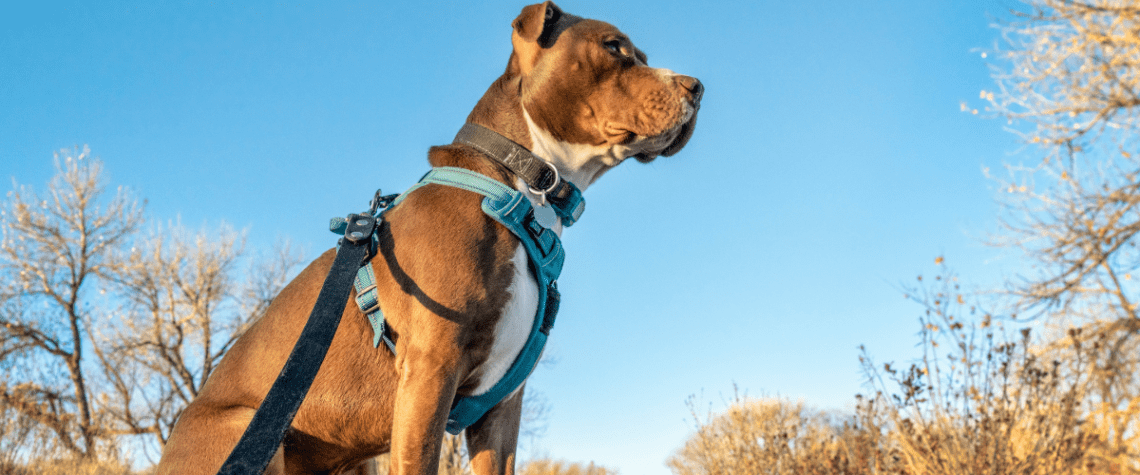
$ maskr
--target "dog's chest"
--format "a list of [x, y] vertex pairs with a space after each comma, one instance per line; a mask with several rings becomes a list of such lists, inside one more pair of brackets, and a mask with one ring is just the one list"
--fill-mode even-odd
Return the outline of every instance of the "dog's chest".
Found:
[[494, 337], [490, 353], [487, 359], [474, 370], [473, 374], [478, 375], [479, 381], [472, 394], [476, 396], [486, 393], [505, 375], [522, 350], [530, 335], [536, 318], [539, 299], [539, 291], [534, 274], [529, 265], [529, 259], [524, 248], [520, 245], [511, 260], [514, 265], [514, 275], [508, 290], [510, 295], [494, 328]]

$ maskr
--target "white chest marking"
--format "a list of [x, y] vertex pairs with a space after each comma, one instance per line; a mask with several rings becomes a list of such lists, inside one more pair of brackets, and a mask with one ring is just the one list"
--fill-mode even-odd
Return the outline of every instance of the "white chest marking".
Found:
[[556, 167], [563, 178], [575, 184], [581, 191], [585, 191], [587, 187], [603, 173], [618, 164], [638, 152], [622, 145], [607, 147], [563, 142], [556, 139], [536, 124], [524, 106], [523, 112], [533, 144], [531, 152], [549, 162]]
[[539, 291], [534, 273], [530, 269], [529, 260], [524, 247], [520, 245], [512, 259], [515, 269], [515, 275], [509, 288], [510, 298], [503, 310], [494, 330], [494, 339], [489, 357], [476, 371], [480, 378], [479, 385], [473, 390], [473, 395], [480, 395], [485, 393], [504, 376], [523, 348], [531, 332], [537, 313]]

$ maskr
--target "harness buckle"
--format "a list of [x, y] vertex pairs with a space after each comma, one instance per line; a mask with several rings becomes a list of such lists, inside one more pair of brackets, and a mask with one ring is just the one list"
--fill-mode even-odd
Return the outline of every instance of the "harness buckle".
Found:
[[542, 255], [545, 260], [554, 250], [557, 238], [553, 231], [546, 227], [538, 221], [533, 210], [528, 211], [521, 224], [525, 230], [532, 238], [536, 248]]
[[[366, 315], [372, 314], [379, 310], [380, 304], [375, 295], [372, 295], [371, 298], [365, 298], [369, 292], [374, 292], [377, 287], [375, 283], [373, 283], [362, 289], [357, 290], [357, 302], [362, 312]], [[368, 304], [367, 308], [363, 307]]]
[[557, 287], [557, 280], [552, 280], [547, 288], [547, 298], [545, 308], [543, 314], [543, 321], [540, 328], [540, 332], [549, 336], [549, 332], [553, 328], [560, 305], [560, 293]]

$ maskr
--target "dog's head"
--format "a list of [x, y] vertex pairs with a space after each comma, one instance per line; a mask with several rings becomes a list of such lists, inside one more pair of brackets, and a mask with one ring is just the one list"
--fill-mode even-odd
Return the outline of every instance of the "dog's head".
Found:
[[672, 156], [687, 143], [694, 129], [703, 89], [699, 79], [648, 66], [648, 58], [624, 33], [608, 23], [581, 18], [565, 13], [551, 1], [525, 7], [513, 23], [512, 43], [514, 48], [508, 67], [508, 74], [520, 76], [520, 96], [536, 153], [555, 162], [565, 172], [580, 172], [581, 185], [587, 185], [605, 171], [630, 156], [647, 163], [660, 155]]

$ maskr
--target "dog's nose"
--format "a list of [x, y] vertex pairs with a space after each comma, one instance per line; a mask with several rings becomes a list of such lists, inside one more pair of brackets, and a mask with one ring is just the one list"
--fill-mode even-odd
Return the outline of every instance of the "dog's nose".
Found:
[[678, 83], [692, 94], [694, 101], [699, 101], [703, 95], [704, 88], [702, 83], [697, 78], [689, 76], [679, 75], [675, 78]]

